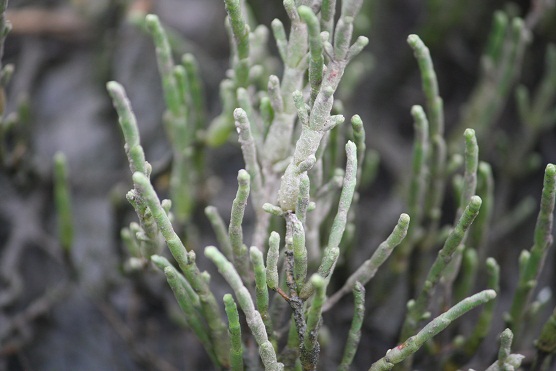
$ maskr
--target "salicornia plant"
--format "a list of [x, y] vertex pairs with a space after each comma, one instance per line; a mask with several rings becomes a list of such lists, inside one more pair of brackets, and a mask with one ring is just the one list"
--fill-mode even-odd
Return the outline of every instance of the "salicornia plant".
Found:
[[[354, 24], [364, 0], [283, 0], [290, 30], [277, 18], [270, 25], [283, 66], [280, 76], [272, 70], [266, 41], [269, 30], [264, 26], [254, 27], [247, 2], [239, 0], [224, 0], [232, 49], [231, 67], [221, 86], [222, 112], [210, 125], [203, 120], [200, 81], [192, 55], [186, 55], [176, 64], [165, 31], [156, 15], [147, 15], [143, 24], [154, 41], [167, 110], [164, 117], [172, 151], [172, 166], [169, 184], [169, 200], [160, 200], [149, 177], [154, 170], [146, 160], [135, 117], [123, 87], [115, 81], [107, 85], [120, 119], [134, 187], [126, 196], [140, 219], [121, 232], [132, 258], [130, 268], [141, 269], [153, 264], [162, 270], [191, 328], [218, 369], [318, 370], [337, 367], [320, 361], [324, 312], [332, 311], [345, 294], [353, 293], [355, 309], [342, 357], [337, 359], [338, 369], [349, 370], [358, 347], [365, 318], [365, 287], [392, 253], [380, 295], [397, 295], [392, 288], [401, 283], [410, 293], [405, 320], [400, 325], [399, 343], [369, 366], [370, 370], [413, 369], [414, 355], [421, 348], [437, 359], [437, 366], [449, 370], [461, 368], [474, 356], [494, 321], [494, 301], [499, 291], [499, 265], [486, 249], [494, 197], [491, 165], [481, 160], [478, 143], [484, 142], [513, 85], [530, 32], [518, 17], [510, 22], [503, 13], [496, 13], [493, 31], [483, 63], [483, 76], [467, 105], [460, 129], [449, 142], [445, 137], [443, 104], [430, 51], [416, 34], [407, 38], [421, 73], [426, 108], [416, 105], [410, 110], [414, 120], [415, 138], [406, 213], [401, 214], [391, 233], [344, 282], [332, 283], [336, 266], [348, 258], [357, 243], [349, 234], [357, 217], [365, 217], [351, 205], [359, 200], [358, 182], [368, 177], [370, 153], [366, 148], [363, 121], [358, 115], [352, 117], [350, 131], [335, 96], [347, 68], [368, 43], [368, 38], [354, 35]], [[207, 149], [230, 140], [239, 142], [246, 169], [238, 169], [237, 190], [228, 224], [213, 205], [205, 209], [219, 244], [195, 252], [188, 243], [197, 188], [203, 181], [203, 154]], [[550, 164], [546, 171], [533, 248], [521, 254], [519, 283], [505, 322], [509, 328], [502, 333], [499, 359], [488, 370], [506, 370], [518, 368], [523, 356], [511, 353], [512, 336], [521, 334], [534, 289], [552, 239], [552, 219], [556, 189], [556, 167]], [[534, 137], [548, 126], [547, 105], [553, 100], [555, 84], [546, 84], [532, 103], [523, 87], [519, 92], [522, 117], [534, 117], [527, 132]], [[212, 261], [231, 289], [221, 301], [215, 296], [209, 275], [197, 266], [197, 255], [203, 254]], [[471, 333], [436, 337], [459, 317], [482, 304], [482, 310]], [[446, 185], [452, 177], [456, 202], [452, 225], [442, 228]], [[554, 318], [548, 320], [536, 346], [545, 358], [554, 351]], [[245, 237], [244, 218], [249, 203], [255, 212], [254, 235]], [[553, 82], [554, 49], [548, 50], [548, 76]], [[163, 257], [163, 245], [168, 246], [174, 262]], [[338, 155], [338, 141], [350, 135], [340, 144], [346, 156]], [[484, 290], [473, 293], [481, 277]]]

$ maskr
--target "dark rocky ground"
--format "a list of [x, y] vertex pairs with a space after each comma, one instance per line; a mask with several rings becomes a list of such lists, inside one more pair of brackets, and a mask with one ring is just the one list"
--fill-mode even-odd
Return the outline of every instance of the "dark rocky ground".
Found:
[[[14, 63], [17, 69], [8, 89], [7, 113], [15, 111], [19, 102], [28, 99], [30, 115], [22, 132], [18, 164], [0, 170], [0, 370], [194, 370], [212, 369], [195, 337], [175, 323], [176, 304], [157, 271], [138, 276], [123, 275], [124, 250], [118, 237], [120, 228], [134, 219], [123, 198], [131, 183], [116, 117], [105, 89], [105, 82], [116, 79], [126, 87], [137, 117], [148, 159], [155, 164], [167, 156], [167, 143], [161, 124], [163, 102], [152, 42], [141, 30], [126, 21], [125, 1], [65, 1], [11, 0], [10, 10], [22, 16], [6, 41], [4, 63]], [[493, 10], [503, 6], [504, 1], [469, 1], [463, 16], [452, 24], [427, 28], [426, 1], [397, 0], [384, 2], [374, 1], [369, 49], [374, 59], [373, 69], [355, 89], [352, 100], [346, 103], [346, 117], [359, 112], [367, 126], [368, 145], [381, 152], [382, 162], [376, 183], [362, 191], [358, 233], [363, 259], [384, 238], [404, 206], [400, 185], [407, 181], [412, 135], [410, 105], [423, 102], [418, 70], [405, 41], [408, 34], [423, 31], [431, 48], [446, 105], [447, 126], [450, 131], [475, 82], [479, 61]], [[184, 40], [180, 52], [193, 52], [199, 60], [205, 85], [210, 118], [219, 114], [218, 87], [228, 62], [227, 38], [223, 21], [225, 14], [222, 0], [154, 0], [153, 11]], [[62, 260], [56, 236], [52, 195], [52, 157], [56, 151], [64, 151], [69, 161], [76, 232], [71, 258], [78, 274], [75, 278]], [[365, 369], [392, 345], [404, 304], [369, 311], [355, 369]], [[221, 190], [211, 201], [226, 216], [235, 192], [235, 175], [242, 164], [240, 150], [232, 144], [216, 150], [209, 159], [212, 175], [220, 178]], [[503, 290], [515, 286], [517, 254], [532, 243], [533, 216], [491, 249], [503, 267]], [[537, 27], [524, 64], [521, 81], [531, 88], [537, 84], [543, 68], [543, 56], [548, 42], [556, 42], [556, 13], [551, 13], [552, 22]], [[513, 183], [505, 200], [514, 203], [528, 193], [538, 198], [543, 181], [541, 170]], [[351, 314], [351, 303], [345, 299], [334, 316], [324, 316], [331, 333], [346, 334]], [[24, 11], [38, 8], [49, 10], [44, 17], [69, 13], [73, 20], [60, 29], [49, 29], [44, 18], [38, 22]], [[268, 25], [276, 15], [283, 17], [280, 1], [251, 1], [261, 22]], [[556, 136], [550, 131], [535, 146], [544, 163], [556, 161]], [[498, 124], [510, 133], [518, 126], [512, 98]], [[200, 210], [197, 214], [202, 244], [215, 243]], [[545, 280], [554, 290], [552, 254], [546, 265]], [[335, 360], [342, 344], [332, 343], [322, 358]], [[496, 161], [496, 152], [487, 148], [483, 159]], [[516, 6], [525, 14], [531, 5], [524, 0]], [[509, 205], [498, 205], [498, 219]], [[354, 269], [339, 266], [339, 276]], [[212, 274], [215, 285], [222, 283], [217, 274]], [[8, 297], [20, 282], [22, 290]], [[501, 307], [511, 298], [502, 297]], [[200, 266], [209, 267], [201, 258]]]

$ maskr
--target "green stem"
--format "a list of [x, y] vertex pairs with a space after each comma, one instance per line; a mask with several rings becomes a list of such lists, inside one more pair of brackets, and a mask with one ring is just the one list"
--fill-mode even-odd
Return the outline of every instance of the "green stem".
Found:
[[225, 294], [223, 298], [225, 309], [228, 319], [228, 324], [231, 342], [230, 353], [230, 365], [232, 371], [244, 371], [243, 356], [244, 351], [241, 336], [241, 329], [237, 307], [237, 306], [231, 294]]
[[307, 249], [305, 243], [305, 234], [303, 226], [295, 214], [289, 212], [286, 216], [286, 221], [289, 225], [288, 227], [292, 232], [292, 247], [294, 263], [293, 270], [294, 279], [297, 287], [301, 288], [305, 282], [305, 280], [307, 273]]
[[322, 83], [324, 62], [322, 41], [320, 33], [320, 26], [318, 18], [308, 6], [300, 6], [298, 9], [299, 16], [307, 25], [309, 37], [310, 63], [309, 66], [309, 83], [311, 88], [310, 105], [312, 105], [320, 89], [321, 83]]
[[229, 227], [229, 237], [231, 242], [232, 250], [234, 257], [233, 261], [234, 265], [245, 281], [243, 282], [249, 282], [249, 272], [247, 258], [247, 249], [243, 242], [243, 233], [242, 224], [245, 210], [250, 190], [250, 176], [248, 172], [242, 169], [238, 173], [238, 191], [232, 205], [231, 216]]
[[307, 315], [307, 323], [300, 353], [301, 362], [304, 370], [316, 370], [320, 348], [318, 341], [318, 331], [320, 326], [321, 320], [322, 307], [324, 303], [327, 280], [318, 274], [314, 274], [311, 278], [310, 281], [315, 289], [315, 294]]
[[457, 224], [448, 237], [443, 247], [439, 252], [437, 257], [429, 271], [422, 290], [415, 301], [408, 302], [408, 312], [402, 330], [401, 341], [405, 341], [416, 329], [419, 322], [423, 319], [433, 293], [436, 286], [439, 282], [446, 268], [451, 261], [453, 256], [457, 249], [461, 244], [467, 232], [478, 213], [482, 202], [478, 196], [473, 196]]
[[246, 23], [241, 12], [240, 0], [225, 0], [226, 10], [228, 14], [232, 31], [234, 37], [237, 56], [237, 60], [234, 67], [235, 73], [236, 87], [246, 87], [248, 83], [249, 71], [249, 66], [248, 62], [249, 54], [249, 28]]
[[423, 90], [426, 98], [427, 112], [427, 116], [429, 117], [431, 138], [437, 135], [442, 136], [444, 132], [444, 121], [442, 100], [439, 95], [439, 91], [437, 79], [432, 60], [429, 50], [419, 37], [419, 36], [413, 34], [408, 36], [407, 41], [409, 45], [413, 50], [421, 72]]
[[194, 290], [198, 293], [202, 308], [203, 315], [208, 323], [210, 330], [210, 336], [214, 345], [218, 360], [221, 365], [227, 365], [229, 356], [228, 347], [228, 339], [226, 327], [221, 319], [219, 308], [213, 294], [210, 289], [207, 281], [202, 275], [195, 261], [195, 255], [194, 251], [188, 252], [180, 239], [175, 232], [169, 219], [159, 200], [157, 195], [149, 180], [143, 173], [135, 172], [133, 175], [133, 180], [152, 215], [174, 258], [183, 272], [186, 278]]
[[205, 209], [205, 214], [209, 220], [211, 224], [215, 234], [220, 246], [220, 248], [229, 260], [233, 260], [233, 251], [229, 235], [226, 227], [224, 222], [217, 209], [213, 206], [207, 206]]
[[[323, 277], [329, 279], [334, 269], [339, 253], [339, 248], [342, 237], [346, 227], [347, 217], [353, 198], [355, 190], [357, 174], [357, 148], [353, 142], [349, 141], [345, 146], [347, 159], [346, 167], [343, 185], [338, 206], [338, 210], [331, 227], [327, 246], [324, 251], [324, 255], [321, 263], [318, 269], [318, 273]], [[305, 285], [300, 293], [300, 297], [305, 299], [311, 296], [314, 290], [310, 280]]]
[[524, 357], [525, 356], [518, 354], [511, 354], [511, 348], [514, 335], [510, 329], [505, 329], [500, 335], [500, 347], [498, 356], [498, 360], [484, 371], [503, 371], [518, 370]]
[[69, 186], [68, 169], [66, 158], [64, 154], [60, 152], [57, 152], [54, 157], [54, 188], [55, 202], [57, 214], [58, 226], [58, 235], [60, 242], [65, 254], [69, 254], [74, 240], [74, 228], [71, 199]]
[[266, 274], [267, 284], [269, 288], [274, 290], [278, 287], [279, 283], [278, 268], [279, 250], [280, 238], [279, 234], [273, 231], [269, 238], [269, 248], [267, 254]]
[[256, 298], [257, 308], [262, 318], [266, 328], [267, 334], [272, 334], [272, 323], [268, 312], [269, 304], [269, 296], [267, 284], [266, 270], [264, 264], [262, 252], [256, 247], [254, 246], [250, 248], [250, 258], [252, 263], [255, 276], [256, 294]]
[[213, 345], [209, 338], [207, 329], [202, 318], [198, 313], [195, 307], [193, 306], [191, 298], [186, 291], [183, 284], [184, 279], [173, 266], [167, 265], [163, 270], [169, 285], [174, 293], [180, 307], [184, 313], [187, 325], [191, 328], [202, 344], [214, 364], [219, 364], [214, 351]]
[[371, 366], [369, 371], [382, 371], [391, 370], [397, 364], [403, 361], [419, 350], [423, 344], [431, 339], [446, 328], [455, 320], [467, 312], [480, 305], [488, 302], [496, 297], [496, 292], [493, 290], [485, 290], [463, 300], [430, 322], [420, 331], [415, 335], [409, 338], [401, 344], [394, 348], [389, 350], [385, 356]]
[[249, 327], [254, 336], [256, 341], [259, 346], [259, 353], [266, 370], [283, 370], [283, 365], [277, 362], [274, 348], [268, 339], [265, 327], [260, 313], [256, 310], [253, 302], [248, 290], [244, 285], [239, 275], [233, 265], [213, 246], [209, 246], [205, 248], [205, 254], [217, 267], [219, 271], [234, 291], [238, 302], [244, 313]]
[[531, 293], [535, 287], [537, 278], [541, 271], [549, 247], [552, 243], [553, 238], [552, 234], [553, 214], [556, 195], [556, 166], [552, 164], [548, 164], [545, 170], [544, 182], [541, 199], [540, 210], [537, 219], [534, 235], [534, 243], [531, 249], [529, 257], [520, 269], [520, 273], [518, 285], [509, 313], [506, 319], [507, 323], [514, 333], [518, 333], [522, 323], [525, 309], [529, 302]]
[[329, 298], [323, 310], [326, 311], [332, 307], [336, 303], [346, 294], [354, 289], [357, 283], [365, 285], [373, 278], [379, 268], [386, 260], [390, 255], [395, 247], [401, 243], [406, 235], [409, 227], [410, 219], [409, 215], [405, 214], [401, 214], [396, 226], [392, 232], [385, 241], [381, 243], [370, 259], [366, 260], [347, 280], [341, 289]]
[[[125, 143], [124, 147], [127, 155], [130, 168], [133, 173], [137, 171], [148, 174], [145, 158], [140, 143], [140, 137], [135, 116], [132, 110], [130, 102], [122, 85], [114, 81], [107, 82], [107, 89], [112, 98], [114, 106], [118, 114], [120, 127], [124, 136]], [[133, 155], [132, 154], [132, 149], [135, 149]]]
[[358, 282], [356, 282], [353, 288], [354, 300], [354, 314], [346, 343], [341, 363], [338, 367], [338, 371], [348, 371], [350, 366], [351, 365], [359, 343], [361, 335], [361, 328], [363, 323], [365, 310], [365, 290], [362, 284]]

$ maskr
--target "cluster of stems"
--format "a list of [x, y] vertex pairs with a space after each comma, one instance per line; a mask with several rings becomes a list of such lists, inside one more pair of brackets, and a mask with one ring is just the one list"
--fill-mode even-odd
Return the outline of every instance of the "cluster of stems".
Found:
[[[273, 29], [286, 69], [281, 80], [273, 74], [268, 80], [267, 95], [260, 102], [261, 113], [256, 115], [252, 105], [255, 98], [247, 89], [257, 88], [257, 81], [250, 75], [256, 66], [254, 37], [245, 19], [240, 1], [226, 1], [234, 52], [230, 84], [235, 90], [229, 98], [240, 107], [233, 110], [233, 118], [247, 169], [238, 172], [238, 191], [233, 204], [228, 228], [216, 209], [210, 205], [205, 211], [216, 233], [221, 248], [207, 247], [204, 254], [214, 262], [232, 289], [258, 346], [260, 358], [266, 369], [283, 369], [277, 351], [279, 323], [273, 323], [270, 292], [276, 291], [272, 305], [279, 307], [282, 299], [291, 307], [296, 341], [289, 342], [304, 369], [316, 369], [319, 357], [318, 335], [323, 307], [326, 302], [326, 288], [340, 254], [340, 247], [361, 167], [356, 145], [351, 141], [346, 144], [347, 164], [340, 181], [342, 191], [321, 263], [316, 273], [307, 278], [309, 269], [305, 238], [308, 228], [314, 236], [320, 225], [307, 225], [308, 215], [317, 205], [310, 201], [311, 189], [326, 188], [323, 155], [328, 133], [344, 120], [342, 115], [331, 115], [333, 96], [349, 61], [359, 53], [368, 41], [361, 36], [352, 46], [353, 20], [362, 5], [360, 0], [344, 1], [337, 24], [332, 23], [333, 4], [323, 5], [328, 9], [327, 18], [321, 20], [309, 4], [286, 1], [285, 6], [292, 23], [289, 40], [280, 21], [273, 21]], [[240, 322], [234, 300], [229, 294], [224, 298], [229, 327], [227, 331], [206, 278], [196, 265], [195, 252], [187, 250], [171, 222], [185, 219], [187, 209], [179, 203], [187, 202], [172, 194], [188, 197], [179, 187], [192, 188], [186, 170], [196, 126], [189, 121], [187, 82], [180, 68], [174, 65], [166, 36], [156, 16], [148, 15], [145, 23], [155, 42], [163, 88], [168, 109], [165, 118], [172, 140], [174, 159], [170, 188], [172, 202], [159, 200], [149, 180], [151, 169], [140, 144], [136, 121], [122, 86], [112, 81], [107, 86], [119, 115], [134, 185], [128, 196], [141, 222], [124, 230], [131, 252], [148, 259], [163, 270], [182, 309], [188, 317], [188, 324], [199, 337], [212, 360], [221, 367], [243, 368]], [[284, 218], [286, 228], [284, 274], [279, 276], [280, 238], [276, 232], [268, 233], [271, 214], [277, 214]], [[247, 248], [243, 231], [243, 217], [250, 197], [258, 220], [251, 248]], [[351, 362], [357, 346], [362, 314], [359, 303], [359, 324], [355, 323], [344, 361], [344, 368]], [[181, 273], [159, 254], [161, 237], [166, 242]], [[361, 118], [354, 116], [354, 127], [358, 128], [356, 140], [364, 149]], [[302, 92], [302, 78], [308, 68], [310, 93], [306, 98]], [[303, 129], [291, 153], [296, 117]], [[362, 279], [367, 282], [372, 275], [362, 269]], [[220, 130], [213, 127], [207, 131], [209, 137]], [[399, 220], [407, 230], [408, 216]], [[260, 117], [266, 118], [266, 124], [258, 121]], [[359, 283], [356, 292], [364, 292]], [[263, 253], [268, 250], [265, 266]], [[321, 34], [322, 26], [328, 30]], [[311, 172], [314, 166], [320, 170]]]
[[[408, 303], [398, 345], [372, 365], [370, 370], [411, 369], [413, 354], [463, 314], [485, 303], [472, 332], [450, 343], [451, 354], [442, 358], [445, 368], [458, 368], [473, 356], [490, 329], [499, 283], [499, 266], [492, 257], [480, 266], [493, 204], [493, 177], [489, 164], [480, 161], [478, 141], [499, 110], [512, 83], [527, 39], [527, 29], [516, 19], [508, 31], [503, 16], [497, 15], [484, 72], [493, 73], [491, 64], [503, 63], [493, 86], [491, 77], [480, 84], [476, 97], [496, 89], [495, 105], [471, 104], [464, 122], [479, 121], [480, 127], [464, 129], [465, 152], [449, 156], [444, 131], [443, 103], [429, 50], [416, 34], [408, 37], [421, 72], [426, 108], [416, 105], [410, 110], [414, 120], [415, 137], [407, 206], [409, 214], [402, 213], [392, 232], [354, 272], [336, 292], [327, 297], [327, 288], [340, 258], [349, 259], [346, 250], [355, 215], [353, 204], [370, 152], [366, 149], [364, 123], [357, 114], [351, 119], [352, 135], [345, 145], [345, 166], [341, 168], [335, 139], [344, 137], [344, 117], [334, 112], [335, 95], [349, 62], [361, 52], [369, 40], [363, 36], [353, 40], [354, 20], [362, 6], [362, 0], [342, 0], [339, 15], [335, 15], [336, 1], [283, 0], [290, 25], [289, 34], [280, 20], [273, 20], [271, 29], [284, 67], [281, 78], [269, 71], [269, 54], [264, 44], [268, 30], [263, 26], [253, 27], [248, 4], [239, 0], [224, 0], [233, 55], [227, 77], [221, 85], [222, 112], [207, 128], [203, 128], [200, 85], [192, 56], [183, 56], [181, 65], [175, 65], [165, 32], [156, 16], [148, 15], [145, 24], [154, 40], [167, 110], [163, 120], [167, 125], [173, 157], [169, 191], [171, 200], [160, 201], [150, 181], [151, 165], [146, 161], [132, 110], [123, 87], [114, 81], [107, 84], [120, 120], [134, 186], [127, 196], [140, 220], [121, 232], [130, 252], [145, 267], [151, 262], [163, 271], [192, 331], [198, 336], [212, 362], [219, 368], [237, 370], [262, 366], [268, 370], [296, 369], [319, 370], [321, 314], [333, 308], [345, 294], [354, 293], [354, 315], [338, 369], [349, 370], [359, 343], [365, 311], [365, 287], [393, 252], [391, 277], [397, 282], [408, 271], [429, 273], [407, 278], [413, 298]], [[195, 196], [194, 191], [202, 175], [201, 147], [218, 145], [230, 139], [234, 127], [246, 167], [237, 173], [238, 188], [227, 224], [214, 206], [204, 208], [219, 245], [204, 248], [204, 256], [213, 262], [233, 292], [222, 299], [228, 324], [210, 286], [210, 276], [198, 268], [195, 255], [178, 227], [190, 222]], [[518, 331], [551, 241], [556, 175], [555, 165], [548, 165], [533, 249], [522, 254], [519, 285], [506, 322], [514, 333]], [[440, 224], [447, 180], [453, 176], [457, 203], [454, 223], [444, 234]], [[502, 333], [499, 360], [489, 370], [517, 367], [522, 358], [510, 353], [511, 330]], [[538, 341], [539, 352], [552, 353], [553, 322], [548, 322]], [[249, 203], [255, 211], [255, 229], [250, 239], [244, 235], [244, 216]], [[426, 270], [423, 262], [411, 257], [437, 250], [437, 257]], [[523, 110], [538, 110], [544, 123], [547, 103], [523, 104]], [[486, 274], [486, 289], [473, 295], [481, 271]], [[166, 243], [177, 267], [162, 256], [162, 244]], [[441, 313], [433, 305], [437, 298], [447, 310]], [[555, 93], [548, 88], [543, 94], [551, 99]], [[435, 315], [422, 329], [421, 324]]]

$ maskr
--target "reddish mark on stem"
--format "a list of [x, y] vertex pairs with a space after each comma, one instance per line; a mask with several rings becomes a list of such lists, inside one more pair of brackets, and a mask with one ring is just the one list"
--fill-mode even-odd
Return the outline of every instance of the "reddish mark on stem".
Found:
[[278, 287], [275, 289], [277, 293], [281, 296], [288, 302], [290, 301], [290, 297], [280, 288]]

